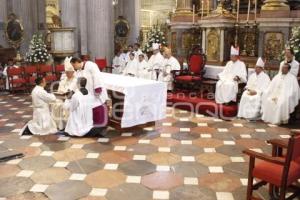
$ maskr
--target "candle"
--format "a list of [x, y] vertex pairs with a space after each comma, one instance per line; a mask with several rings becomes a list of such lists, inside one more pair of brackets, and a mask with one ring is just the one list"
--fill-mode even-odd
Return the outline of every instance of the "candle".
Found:
[[247, 24], [249, 22], [250, 10], [250, 5], [251, 7], [250, 0], [248, 0], [248, 5], [247, 18]]
[[195, 4], [193, 4], [193, 24], [195, 24]]
[[237, 13], [236, 20], [237, 24], [239, 20], [239, 10], [240, 4], [239, 0], [237, 0]]
[[201, 20], [203, 18], [204, 10], [204, 6], [203, 3], [204, 5], [204, 0], [201, 0]]
[[255, 12], [254, 10], [255, 17], [254, 18], [256, 23], [257, 13], [257, 0], [255, 0]]

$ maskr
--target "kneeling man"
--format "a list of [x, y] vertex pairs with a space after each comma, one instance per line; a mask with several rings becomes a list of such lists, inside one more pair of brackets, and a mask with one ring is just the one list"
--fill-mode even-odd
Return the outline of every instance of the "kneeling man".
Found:
[[56, 124], [52, 118], [51, 115], [49, 108], [49, 104], [55, 102], [56, 98], [53, 94], [49, 94], [44, 88], [46, 85], [46, 80], [43, 78], [38, 77], [36, 80], [36, 85], [31, 94], [32, 95], [33, 113], [33, 119], [28, 122], [28, 123], [23, 130], [21, 134], [28, 135], [45, 135], [54, 134], [58, 131], [57, 130]]
[[262, 107], [262, 120], [268, 123], [277, 124], [277, 125], [282, 124], [287, 124], [290, 116], [290, 114], [294, 112], [295, 108], [298, 104], [300, 96], [299, 91], [299, 87], [297, 79], [290, 71], [292, 66], [286, 62], [282, 67], [282, 71], [274, 77], [270, 84], [270, 85], [263, 96]]
[[246, 86], [246, 90], [244, 92], [242, 96], [241, 101], [239, 106], [238, 117], [247, 119], [254, 120], [260, 117], [261, 105], [261, 99], [262, 95], [266, 90], [268, 87], [270, 83], [270, 79], [268, 75], [263, 71], [264, 69], [265, 62], [260, 57], [256, 63], [255, 72], [250, 76]]
[[85, 89], [87, 82], [86, 78], [82, 77], [78, 79], [78, 89], [71, 98], [66, 100], [64, 104], [64, 108], [69, 111], [69, 117], [66, 125], [65, 132], [72, 136], [77, 136], [79, 137], [87, 135], [90, 133], [93, 127], [93, 96], [91, 96], [86, 88]]
[[245, 83], [247, 80], [247, 73], [245, 63], [239, 60], [239, 50], [233, 47], [231, 47], [231, 61], [228, 62], [225, 67], [223, 71], [219, 74], [218, 73], [219, 79], [219, 80], [216, 85], [215, 101], [219, 104], [224, 104], [232, 102], [230, 101], [236, 102], [236, 98], [238, 91], [238, 84], [241, 83]]

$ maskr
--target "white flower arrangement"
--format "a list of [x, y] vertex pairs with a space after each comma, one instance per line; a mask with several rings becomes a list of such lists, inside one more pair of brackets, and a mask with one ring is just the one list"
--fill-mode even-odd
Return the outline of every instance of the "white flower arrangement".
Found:
[[29, 63], [41, 64], [46, 62], [49, 58], [50, 56], [47, 51], [46, 46], [44, 43], [43, 36], [42, 34], [34, 34], [31, 41], [30, 40], [29, 50], [26, 54], [26, 57], [25, 61]]
[[148, 53], [149, 52], [150, 52], [152, 48], [152, 44], [155, 43], [157, 43], [162, 44], [166, 46], [167, 45], [166, 36], [165, 38], [165, 33], [156, 26], [154, 26], [148, 33], [148, 38], [146, 43], [144, 47], [144, 51]]

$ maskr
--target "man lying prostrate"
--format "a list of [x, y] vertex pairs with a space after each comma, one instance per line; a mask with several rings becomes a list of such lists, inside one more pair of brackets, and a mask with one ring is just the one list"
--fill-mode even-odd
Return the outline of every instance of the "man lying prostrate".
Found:
[[73, 96], [66, 100], [64, 104], [64, 109], [69, 110], [69, 117], [66, 125], [65, 132], [72, 136], [80, 137], [85, 136], [92, 136], [90, 137], [98, 136], [102, 136], [104, 128], [93, 128], [93, 110], [94, 104], [93, 106], [94, 99], [93, 95], [89, 94], [88, 90], [86, 89], [87, 79], [83, 77], [79, 77], [77, 85], [79, 89], [75, 92]]
[[56, 97], [52, 94], [48, 93], [44, 88], [46, 86], [46, 82], [45, 78], [38, 77], [36, 80], [36, 85], [31, 94], [32, 95], [33, 115], [33, 119], [29, 121], [27, 125], [22, 129], [21, 134], [24, 135], [45, 135], [54, 134], [57, 132], [57, 128], [56, 124], [52, 118], [49, 108], [49, 104], [54, 102], [56, 101]]

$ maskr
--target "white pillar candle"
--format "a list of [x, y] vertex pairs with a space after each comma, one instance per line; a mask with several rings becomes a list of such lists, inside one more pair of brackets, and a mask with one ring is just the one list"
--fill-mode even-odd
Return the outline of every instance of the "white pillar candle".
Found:
[[247, 17], [247, 24], [249, 22], [250, 10], [251, 5], [250, 0], [248, 0], [248, 4]]

